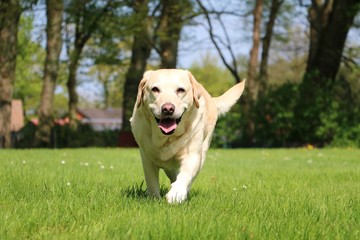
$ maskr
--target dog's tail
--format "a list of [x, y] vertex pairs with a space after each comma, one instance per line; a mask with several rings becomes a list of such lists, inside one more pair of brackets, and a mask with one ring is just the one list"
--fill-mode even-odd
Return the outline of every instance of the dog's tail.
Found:
[[224, 114], [229, 111], [231, 107], [235, 104], [242, 94], [244, 90], [246, 80], [243, 80], [243, 81], [237, 84], [231, 88], [222, 95], [218, 97], [212, 98], [215, 103], [217, 107], [217, 111], [219, 116]]

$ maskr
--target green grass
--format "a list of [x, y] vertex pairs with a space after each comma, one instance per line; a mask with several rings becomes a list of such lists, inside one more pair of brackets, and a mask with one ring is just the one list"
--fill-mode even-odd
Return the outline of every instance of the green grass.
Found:
[[[360, 239], [360, 150], [350, 149], [291, 149], [270, 150], [266, 149], [240, 150], [210, 150], [204, 168], [194, 183], [189, 200], [182, 205], [168, 205], [164, 198], [157, 200], [144, 196], [143, 175], [138, 149], [65, 149], [63, 150], [0, 150], [0, 239], [197, 239]], [[168, 189], [169, 183], [164, 174], [160, 174], [163, 193]]]

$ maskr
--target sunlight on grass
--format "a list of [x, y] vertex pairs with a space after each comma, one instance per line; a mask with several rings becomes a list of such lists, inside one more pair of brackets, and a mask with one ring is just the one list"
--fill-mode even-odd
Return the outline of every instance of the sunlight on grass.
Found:
[[[265, 239], [360, 239], [359, 209], [360, 175], [360, 151], [356, 149], [305, 149], [296, 149], [210, 150], [204, 168], [194, 183], [188, 201], [180, 205], [168, 205], [164, 199], [154, 199], [146, 196], [140, 157], [137, 149], [17, 150], [0, 150], [0, 239], [46, 238], [89, 239], [145, 239], [149, 238], [162, 239], [240, 239], [244, 238]], [[169, 187], [169, 182], [162, 172], [160, 178], [163, 197]]]

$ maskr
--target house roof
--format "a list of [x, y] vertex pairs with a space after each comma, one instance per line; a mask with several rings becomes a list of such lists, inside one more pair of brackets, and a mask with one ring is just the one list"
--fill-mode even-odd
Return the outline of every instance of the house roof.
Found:
[[16, 132], [22, 129], [24, 125], [24, 118], [22, 101], [20, 100], [12, 100], [11, 105], [12, 103], [11, 112], [11, 131]]
[[106, 122], [112, 121], [121, 122], [122, 120], [122, 109], [118, 108], [110, 108], [108, 109], [78, 109], [78, 115], [79, 113], [81, 119], [85, 118], [93, 121]]

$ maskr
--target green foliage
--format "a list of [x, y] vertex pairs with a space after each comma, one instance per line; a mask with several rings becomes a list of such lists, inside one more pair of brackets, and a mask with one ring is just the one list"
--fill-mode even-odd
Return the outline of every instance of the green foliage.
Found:
[[43, 67], [45, 56], [45, 51], [40, 45], [40, 44], [32, 40], [31, 35], [33, 28], [34, 17], [30, 15], [24, 15], [20, 18], [18, 37], [18, 50], [16, 68], [16, 80], [14, 84], [14, 89], [13, 98], [23, 100], [24, 111], [30, 114], [30, 115], [35, 114], [37, 108], [39, 104], [42, 84]]
[[189, 69], [195, 77], [199, 83], [203, 85], [212, 96], [219, 96], [235, 84], [233, 78], [227, 70], [219, 66], [217, 58], [210, 54], [206, 54], [202, 59], [200, 63], [193, 63]]
[[243, 110], [241, 104], [237, 104], [231, 111], [222, 118], [219, 119], [214, 136], [213, 147], [230, 147], [249, 146], [248, 140], [249, 136], [245, 136], [248, 132], [249, 125], [248, 123], [250, 118], [253, 123], [254, 127], [251, 138], [253, 139], [255, 146], [262, 147], [273, 147], [296, 146], [306, 144], [306, 142], [302, 143], [298, 142], [294, 136], [296, 133], [295, 107], [298, 102], [298, 84], [287, 83], [277, 88], [272, 88], [267, 92], [265, 96], [261, 96], [255, 104], [250, 107], [249, 119], [244, 118]]
[[266, 95], [260, 98], [253, 109], [254, 113], [251, 115], [254, 117], [255, 127], [255, 135], [256, 143], [260, 146], [271, 147], [288, 146], [294, 144], [292, 137], [293, 131], [296, 127], [294, 124], [294, 108], [298, 100], [297, 96], [298, 94], [298, 85], [289, 83], [287, 83], [275, 89], [270, 90]]
[[[299, 95], [303, 96], [299, 100], [294, 110], [295, 112], [295, 120], [297, 128], [294, 130], [296, 138], [300, 141], [315, 144], [321, 146], [329, 144], [341, 133], [342, 136], [346, 136], [349, 134], [343, 134], [348, 131], [354, 132], [352, 130], [358, 128], [360, 117], [355, 113], [359, 111], [359, 105], [354, 100], [351, 88], [346, 78], [340, 77], [334, 80], [324, 79], [315, 72], [306, 76], [300, 86]], [[354, 138], [360, 138], [360, 136], [358, 136]]]
[[[331, 143], [330, 142], [330, 146], [345, 147], [355, 147], [359, 148], [360, 146], [360, 124], [355, 124], [350, 126], [348, 126], [345, 130], [344, 128], [340, 128], [340, 129], [334, 137]], [[358, 111], [355, 113], [360, 114]]]
[[88, 75], [92, 75], [92, 77], [103, 86], [103, 100], [100, 105], [104, 108], [114, 107], [118, 107], [122, 106], [123, 95], [122, 91], [119, 90], [124, 88], [123, 87], [125, 81], [124, 76], [125, 71], [125, 67], [120, 67], [117, 65], [97, 64], [90, 68]]
[[53, 113], [55, 118], [61, 118], [65, 116], [67, 112], [68, 108], [68, 95], [67, 88], [66, 84], [68, 76], [68, 63], [69, 62], [65, 61], [64, 62], [60, 62], [59, 67], [59, 69], [57, 77], [57, 83], [54, 95], [54, 113]]
[[[303, 146], [309, 144], [320, 146], [344, 146], [360, 147], [360, 108], [353, 101], [349, 93], [344, 92], [339, 81], [337, 87], [328, 96], [320, 95], [315, 98], [318, 100], [306, 108], [299, 108], [299, 104], [303, 103], [304, 99], [299, 97], [299, 84], [289, 83], [280, 86], [269, 90], [266, 95], [259, 98], [255, 105], [251, 107], [249, 116], [254, 124], [253, 138], [256, 147], [288, 147]], [[249, 146], [246, 135], [248, 126], [248, 120], [244, 118], [240, 104], [236, 104], [235, 108], [222, 118], [219, 119], [213, 137], [212, 147], [230, 147]]]
[[318, 129], [317, 134], [326, 134], [331, 136], [331, 140], [328, 144], [332, 146], [353, 147], [360, 147], [360, 106], [353, 97], [352, 91], [343, 91], [345, 87], [340, 87], [341, 83], [347, 85], [346, 79], [342, 79], [337, 82], [337, 87], [335, 87], [331, 105], [329, 107], [322, 118], [322, 127]]
[[[63, 149], [59, 150], [2, 150], [0, 157], [0, 203], [1, 207], [0, 220], [0, 239], [197, 239], [360, 239], [359, 228], [360, 204], [358, 195], [360, 178], [359, 171], [360, 151], [352, 149], [344, 150], [334, 149], [308, 150], [304, 149], [284, 150], [210, 150], [204, 168], [194, 183], [188, 201], [179, 205], [169, 205], [164, 198], [158, 199], [149, 198], [144, 195], [143, 177], [139, 149]], [[166, 190], [171, 184], [161, 171], [160, 178], [162, 189]]]
[[211, 145], [211, 147], [218, 148], [229, 148], [238, 146], [238, 142], [242, 139], [242, 131], [243, 122], [241, 116], [241, 109], [240, 104], [236, 104], [225, 116], [221, 116], [218, 120], [214, 133]]
[[54, 97], [54, 113], [53, 113], [55, 118], [61, 118], [65, 116], [67, 112], [68, 104], [68, 99], [66, 95], [65, 88], [59, 88], [59, 84], [57, 88], [61, 90], [55, 94]]
[[346, 79], [338, 79], [333, 89], [329, 91], [321, 90], [317, 90], [314, 98], [305, 99], [300, 97], [300, 85], [288, 83], [277, 88], [269, 90], [268, 93], [257, 102], [252, 115], [255, 121], [255, 131], [254, 135], [258, 146], [272, 147], [289, 146], [299, 146], [308, 144], [312, 144], [320, 146], [330, 145], [335, 146], [359, 146], [360, 138], [359, 129], [360, 123], [359, 106], [357, 106], [351, 97], [351, 92], [345, 91], [347, 84]]
[[[269, 80], [268, 85], [278, 87], [289, 82], [294, 83], [301, 83], [306, 67], [307, 58], [307, 54], [303, 54], [308, 51], [308, 36], [303, 29], [299, 26], [294, 26], [286, 30], [286, 41], [280, 41], [275, 34], [273, 41], [272, 41], [271, 45], [271, 59], [274, 59], [269, 63], [268, 70]], [[283, 5], [284, 8], [287, 5]]]
[[[16, 79], [14, 86], [13, 98], [22, 100], [25, 113], [28, 119], [37, 115], [37, 109], [40, 103], [40, 98], [42, 87], [42, 81], [45, 56], [45, 51], [38, 42], [37, 42], [31, 38], [35, 35], [31, 32], [34, 30], [34, 16], [30, 14], [22, 15], [20, 20], [18, 36], [18, 50], [16, 68]], [[55, 92], [55, 99], [54, 108], [55, 112], [54, 115], [58, 117], [62, 117], [67, 107], [67, 98], [64, 90], [59, 91]], [[57, 87], [62, 86], [65, 90], [65, 84], [67, 76], [66, 63], [60, 64], [60, 68], [58, 76], [58, 82]]]

